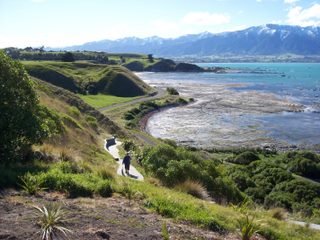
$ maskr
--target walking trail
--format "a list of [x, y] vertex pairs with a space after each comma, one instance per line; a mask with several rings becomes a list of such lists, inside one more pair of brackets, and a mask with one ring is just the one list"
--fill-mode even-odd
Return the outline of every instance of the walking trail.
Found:
[[107, 151], [116, 159], [118, 159], [117, 164], [118, 162], [117, 174], [122, 176], [129, 177], [136, 180], [143, 181], [144, 179], [144, 178], [141, 173], [137, 171], [137, 170], [134, 166], [130, 165], [129, 175], [126, 174], [122, 163], [123, 159], [121, 158], [120, 157], [118, 147], [119, 146], [121, 145], [121, 142], [116, 140], [116, 144], [114, 145], [112, 145], [107, 148], [106, 146], [106, 142], [104, 143], [104, 147], [106, 151]]

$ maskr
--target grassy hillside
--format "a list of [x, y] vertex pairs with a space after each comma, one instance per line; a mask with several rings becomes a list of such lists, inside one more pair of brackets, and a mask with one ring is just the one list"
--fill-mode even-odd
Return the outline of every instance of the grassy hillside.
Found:
[[73, 92], [94, 94], [101, 93], [124, 97], [140, 96], [151, 92], [152, 88], [150, 87], [127, 69], [123, 67], [110, 65], [87, 63], [89, 62], [72, 62], [68, 63], [64, 62], [42, 61], [24, 61], [23, 64], [25, 65], [26, 69], [30, 75]]

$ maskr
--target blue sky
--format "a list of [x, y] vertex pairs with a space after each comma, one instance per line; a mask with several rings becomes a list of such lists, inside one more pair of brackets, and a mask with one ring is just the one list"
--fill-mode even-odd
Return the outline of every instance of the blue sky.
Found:
[[320, 26], [320, 1], [308, 0], [0, 0], [0, 48], [11, 46], [20, 47], [44, 45], [54, 47], [81, 44], [85, 42], [106, 39], [116, 39], [130, 36], [145, 37], [156, 35], [162, 37], [175, 37], [183, 35], [207, 31], [215, 33], [219, 32], [239, 30], [247, 27], [271, 23], [297, 25], [303, 26], [314, 25]]

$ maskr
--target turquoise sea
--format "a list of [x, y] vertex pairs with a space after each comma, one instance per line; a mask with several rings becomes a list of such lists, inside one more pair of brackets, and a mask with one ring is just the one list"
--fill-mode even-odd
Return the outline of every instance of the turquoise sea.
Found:
[[[209, 72], [203, 73], [143, 73], [138, 75], [151, 84], [160, 85], [166, 84], [178, 87], [184, 85], [193, 84], [192, 89], [186, 92], [192, 96], [198, 92], [197, 84], [208, 87], [219, 84], [234, 87], [228, 87], [228, 89], [238, 92], [256, 92], [276, 95], [278, 99], [283, 99], [302, 106], [302, 111], [298, 112], [284, 112], [257, 114], [240, 114], [235, 121], [229, 121], [232, 123], [227, 127], [240, 129], [250, 126], [256, 126], [256, 129], [260, 131], [258, 137], [263, 143], [261, 133], [266, 138], [284, 142], [293, 145], [309, 146], [320, 144], [320, 63], [199, 63], [198, 65], [202, 67], [224, 67], [229, 69], [226, 73], [213, 73]], [[175, 121], [178, 127], [186, 121], [184, 128], [188, 128], [190, 121], [186, 119], [186, 115], [182, 113], [183, 109], [165, 111], [156, 115], [150, 119], [149, 128], [150, 133], [156, 136], [165, 138], [169, 137], [178, 141], [185, 141], [181, 132], [172, 131]], [[223, 120], [217, 121], [217, 114], [206, 115], [206, 119], [211, 116], [210, 124], [205, 125], [201, 124], [202, 120], [201, 115], [197, 115], [195, 107], [194, 113], [200, 121], [193, 119], [191, 126], [198, 125], [198, 129], [205, 128], [202, 132], [209, 132], [213, 129], [226, 126], [217, 126], [218, 122], [228, 121], [235, 118], [226, 112], [223, 116]], [[193, 138], [195, 142], [203, 140], [203, 138], [211, 138], [214, 134], [213, 131], [211, 135], [197, 134], [200, 132], [194, 131], [195, 135]], [[241, 141], [249, 135], [244, 134], [238, 138], [233, 137], [231, 142], [235, 143], [239, 138], [239, 146], [241, 146]], [[215, 145], [215, 141], [210, 141], [207, 139], [207, 143]], [[189, 109], [188, 113], [192, 119], [193, 112]], [[176, 118], [174, 122], [167, 121], [173, 117]], [[207, 108], [206, 112], [215, 110], [212, 108]], [[252, 134], [250, 134], [250, 140], [254, 140]], [[170, 127], [165, 125], [170, 123]], [[228, 139], [228, 135], [224, 138]]]

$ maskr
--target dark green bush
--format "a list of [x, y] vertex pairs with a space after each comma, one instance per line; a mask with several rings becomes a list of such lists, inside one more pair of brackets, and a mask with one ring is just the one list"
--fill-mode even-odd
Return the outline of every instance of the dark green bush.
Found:
[[179, 104], [187, 104], [188, 102], [188, 101], [182, 98], [179, 98], [178, 101]]
[[125, 139], [125, 140], [122, 145], [123, 147], [123, 148], [126, 152], [133, 151], [137, 148], [136, 147], [133, 141], [128, 139]]
[[96, 194], [97, 192], [100, 196], [105, 197], [111, 197], [113, 193], [113, 189], [111, 183], [110, 185], [110, 181], [104, 180], [105, 181], [100, 181], [96, 189]]
[[152, 175], [156, 177], [164, 184], [171, 187], [189, 180], [193, 180], [202, 184], [216, 201], [223, 201], [221, 200], [236, 202], [240, 201], [243, 197], [235, 184], [226, 177], [222, 176], [216, 168], [216, 162], [202, 158], [198, 151], [193, 152], [181, 147], [171, 147], [173, 146], [163, 144], [153, 147], [145, 148], [142, 159], [142, 163], [147, 172], [151, 173]]
[[171, 95], [179, 95], [179, 93], [175, 88], [171, 87], [167, 87], [166, 91]]
[[135, 118], [135, 116], [132, 112], [128, 111], [130, 112], [126, 112], [124, 115], [124, 119], [127, 120], [131, 120]]
[[293, 197], [292, 194], [288, 193], [280, 192], [272, 192], [264, 198], [266, 199], [265, 200], [264, 205], [269, 208], [279, 207], [284, 208], [290, 210], [292, 210]]
[[[247, 188], [254, 187], [256, 186], [254, 182], [246, 171], [246, 169], [237, 169], [240, 171], [235, 170], [235, 171], [230, 170], [230, 175], [231, 179], [235, 182], [241, 191], [245, 191]], [[235, 169], [237, 168], [232, 168]]]
[[41, 182], [42, 182], [42, 187], [52, 190], [61, 191], [67, 193], [69, 197], [73, 198], [76, 197], [90, 197], [94, 194], [93, 193], [94, 190], [92, 186], [88, 186], [90, 185], [84, 181], [83, 180], [81, 175], [78, 176], [74, 174], [65, 174], [58, 170], [52, 170], [48, 172], [40, 174], [38, 177], [39, 177]]
[[239, 164], [250, 164], [252, 162], [260, 159], [258, 155], [255, 153], [251, 151], [246, 151], [242, 153], [240, 153], [240, 154], [236, 156], [234, 160], [230, 160], [233, 162]]
[[301, 156], [298, 156], [288, 163], [288, 167], [290, 171], [299, 175], [315, 179], [319, 179], [320, 177], [320, 163], [318, 163], [315, 161], [305, 158]]

